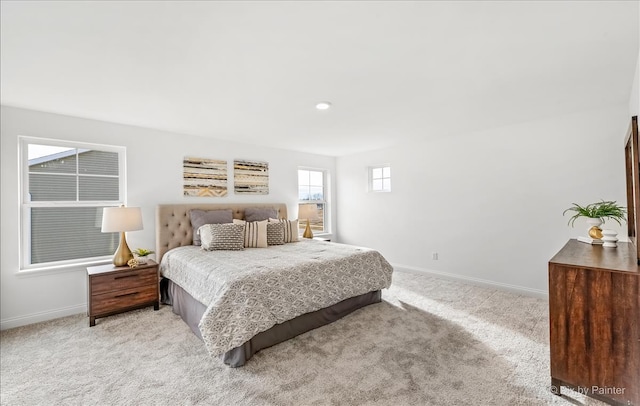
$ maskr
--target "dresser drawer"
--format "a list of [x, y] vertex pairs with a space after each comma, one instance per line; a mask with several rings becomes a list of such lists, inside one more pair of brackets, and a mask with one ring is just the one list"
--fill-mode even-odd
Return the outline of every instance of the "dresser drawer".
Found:
[[112, 291], [122, 291], [122, 290], [139, 286], [152, 286], [157, 283], [157, 266], [144, 269], [132, 269], [131, 271], [111, 273], [93, 276], [91, 279], [91, 295], [93, 296]]
[[109, 292], [93, 296], [91, 302], [91, 306], [90, 313], [96, 316], [102, 314], [114, 312], [127, 308], [139, 306], [144, 304], [156, 302], [158, 299], [158, 288], [153, 285], [148, 285]]

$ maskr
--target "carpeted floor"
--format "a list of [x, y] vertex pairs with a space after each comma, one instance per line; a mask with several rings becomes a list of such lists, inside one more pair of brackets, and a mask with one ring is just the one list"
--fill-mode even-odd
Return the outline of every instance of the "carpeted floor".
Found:
[[101, 319], [91, 329], [84, 314], [4, 331], [0, 335], [0, 404], [5, 405], [102, 405], [121, 404], [138, 405], [530, 405], [598, 405], [603, 404], [567, 390], [567, 396], [558, 397], [549, 393], [548, 307], [544, 300], [403, 272], [395, 272], [392, 289], [383, 292], [383, 302], [360, 310], [339, 321], [260, 352], [243, 367], [232, 369], [209, 357], [202, 343], [166, 305], [156, 312], [149, 308]]

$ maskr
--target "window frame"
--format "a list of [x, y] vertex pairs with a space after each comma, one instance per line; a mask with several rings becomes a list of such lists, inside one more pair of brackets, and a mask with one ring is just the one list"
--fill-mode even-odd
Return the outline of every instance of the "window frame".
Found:
[[[391, 184], [388, 189], [384, 189], [384, 180], [388, 178], [389, 182], [392, 180], [391, 173], [391, 164], [380, 164], [378, 165], [370, 166], [368, 169], [368, 191], [375, 193], [391, 193]], [[375, 189], [373, 185], [374, 180], [381, 180], [383, 185], [383, 189]], [[373, 173], [375, 169], [381, 169], [383, 174], [381, 178], [374, 178]], [[389, 176], [387, 177], [384, 176], [384, 171], [385, 167], [389, 169]]]
[[[31, 220], [30, 209], [35, 208], [90, 207], [118, 207], [126, 204], [126, 147], [110, 145], [26, 136], [19, 136], [19, 171], [20, 177], [19, 181], [20, 225], [19, 251], [20, 261], [19, 272], [27, 272], [62, 268], [66, 267], [100, 263], [104, 263], [112, 258], [112, 255], [78, 258], [66, 260], [43, 262], [35, 264], [31, 264]], [[118, 189], [119, 199], [106, 201], [102, 200], [79, 200], [80, 189], [76, 188], [76, 200], [40, 201], [30, 201], [29, 192], [29, 164], [28, 151], [31, 144], [68, 148], [79, 150], [94, 150], [108, 152], [114, 152], [118, 154]], [[78, 184], [81, 176], [78, 172], [79, 161], [76, 159], [76, 171], [74, 175]]]
[[[298, 209], [301, 204], [324, 204], [323, 217], [323, 231], [314, 230], [314, 235], [331, 235], [331, 221], [329, 205], [329, 169], [299, 166], [297, 171], [298, 197]], [[300, 200], [299, 197], [300, 175], [300, 171], [305, 171], [318, 172], [322, 173], [322, 178], [323, 200]], [[304, 231], [304, 225], [299, 221], [299, 235], [301, 236]], [[308, 184], [307, 186], [312, 186]]]

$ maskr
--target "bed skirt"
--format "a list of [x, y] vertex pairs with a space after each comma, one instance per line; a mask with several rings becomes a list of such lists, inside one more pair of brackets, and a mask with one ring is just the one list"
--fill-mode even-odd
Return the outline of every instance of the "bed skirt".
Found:
[[[334, 305], [312, 312], [301, 315], [291, 320], [278, 324], [263, 332], [259, 333], [243, 344], [225, 353], [220, 356], [224, 363], [232, 367], [240, 367], [255, 354], [259, 351], [292, 338], [303, 333], [328, 324], [341, 318], [362, 307], [381, 301], [381, 291], [377, 290], [344, 300]], [[179, 286], [168, 279], [163, 278], [161, 282], [161, 297], [164, 304], [172, 305], [173, 312], [181, 316], [197, 337], [202, 338], [198, 325], [207, 307], [196, 300]]]

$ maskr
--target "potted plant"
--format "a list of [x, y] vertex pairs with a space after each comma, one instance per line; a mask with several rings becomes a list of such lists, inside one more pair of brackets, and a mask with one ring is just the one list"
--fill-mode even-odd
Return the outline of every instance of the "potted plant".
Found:
[[134, 258], [137, 260], [138, 264], [146, 264], [148, 259], [147, 257], [151, 254], [155, 253], [154, 252], [153, 250], [149, 250], [142, 248], [138, 248], [134, 250], [133, 249]]
[[575, 220], [581, 217], [587, 218], [587, 223], [589, 226], [589, 235], [591, 238], [598, 239], [602, 238], [602, 231], [599, 227], [604, 221], [606, 219], [611, 219], [615, 221], [620, 225], [626, 219], [625, 215], [626, 211], [625, 207], [620, 206], [614, 201], [602, 201], [593, 203], [583, 206], [573, 203], [573, 206], [565, 210], [563, 213], [564, 216], [567, 212], [574, 212], [573, 216], [568, 220], [568, 225], [574, 226]]

